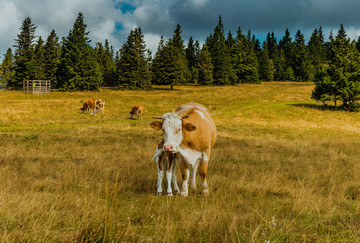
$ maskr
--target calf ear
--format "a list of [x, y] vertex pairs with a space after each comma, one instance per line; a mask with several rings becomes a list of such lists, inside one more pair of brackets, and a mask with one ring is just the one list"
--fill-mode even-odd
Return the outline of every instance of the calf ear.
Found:
[[158, 130], [160, 130], [162, 127], [162, 122], [156, 121], [154, 121], [150, 123], [150, 125], [153, 129]]
[[185, 130], [190, 132], [196, 130], [196, 126], [194, 126], [194, 125], [190, 123], [187, 123], [183, 125], [183, 129], [185, 129]]

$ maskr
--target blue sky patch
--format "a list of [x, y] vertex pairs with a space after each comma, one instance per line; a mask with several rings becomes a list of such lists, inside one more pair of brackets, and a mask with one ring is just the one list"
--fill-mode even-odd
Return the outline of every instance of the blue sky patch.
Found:
[[135, 11], [136, 7], [128, 3], [122, 2], [116, 2], [113, 0], [116, 9], [120, 9], [122, 12], [124, 14], [129, 12], [131, 14]]

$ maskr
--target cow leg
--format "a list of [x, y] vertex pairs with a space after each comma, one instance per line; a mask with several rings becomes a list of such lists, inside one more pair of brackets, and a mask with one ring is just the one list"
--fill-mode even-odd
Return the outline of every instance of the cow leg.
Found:
[[210, 155], [210, 152], [205, 153], [207, 154], [206, 158], [203, 157], [200, 161], [199, 172], [199, 174], [201, 178], [201, 190], [202, 194], [207, 195], [209, 194], [209, 190], [206, 179], [207, 172], [209, 159]]
[[198, 164], [199, 163], [195, 163], [194, 167], [193, 165], [190, 172], [190, 188], [194, 190], [196, 190], [196, 175]]
[[182, 186], [180, 196], [188, 196], [188, 183], [189, 175], [190, 173], [185, 161], [181, 161], [180, 164], [181, 171], [182, 175]]

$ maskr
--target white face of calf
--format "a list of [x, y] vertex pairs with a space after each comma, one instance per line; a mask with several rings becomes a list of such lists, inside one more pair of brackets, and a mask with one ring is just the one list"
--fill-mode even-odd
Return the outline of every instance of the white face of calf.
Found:
[[[183, 128], [187, 131], [192, 131], [196, 129], [197, 128], [193, 125], [188, 123], [183, 126], [183, 119], [187, 117], [188, 116], [182, 117], [175, 113], [165, 113], [161, 118], [163, 121], [161, 122], [155, 121], [150, 124], [152, 128], [158, 130], [162, 129], [163, 133], [164, 143], [163, 150], [169, 152], [175, 153], [179, 151], [179, 147], [183, 139]], [[161, 117], [153, 117], [155, 118], [159, 118]]]

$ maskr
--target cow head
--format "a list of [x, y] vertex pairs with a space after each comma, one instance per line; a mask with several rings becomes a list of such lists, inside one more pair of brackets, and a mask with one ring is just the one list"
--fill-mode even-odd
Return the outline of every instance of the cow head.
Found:
[[162, 121], [153, 121], [150, 125], [153, 129], [158, 130], [162, 129], [163, 132], [164, 144], [163, 150], [169, 152], [175, 153], [178, 152], [181, 143], [183, 139], [183, 131], [187, 131], [190, 132], [195, 130], [197, 127], [190, 123], [184, 123], [184, 119], [189, 116], [180, 116], [175, 113], [167, 113], [160, 117], [152, 117], [158, 119], [162, 119]]

